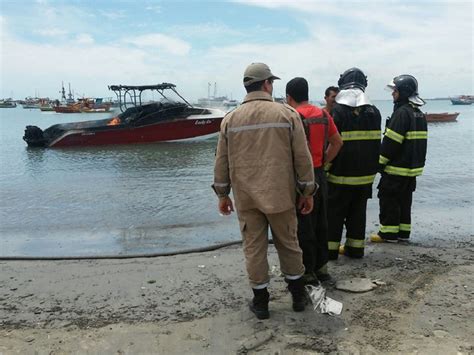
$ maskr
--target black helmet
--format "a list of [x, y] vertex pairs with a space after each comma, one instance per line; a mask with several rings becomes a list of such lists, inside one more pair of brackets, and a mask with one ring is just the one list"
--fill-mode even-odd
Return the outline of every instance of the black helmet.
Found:
[[419, 94], [418, 93], [418, 85], [417, 80], [413, 76], [404, 74], [405, 75], [400, 75], [396, 77], [393, 79], [393, 83], [394, 87], [398, 90], [399, 93], [402, 98], [407, 98], [411, 96]]
[[399, 93], [400, 99], [404, 100], [408, 100], [418, 105], [423, 105], [425, 101], [418, 96], [418, 83], [415, 77], [411, 75], [405, 74], [404, 75], [400, 75], [394, 78], [387, 86], [392, 90], [396, 89]]
[[341, 75], [338, 81], [338, 85], [341, 90], [353, 88], [358, 88], [364, 91], [367, 86], [367, 78], [363, 72], [358, 68], [354, 67], [347, 70]]

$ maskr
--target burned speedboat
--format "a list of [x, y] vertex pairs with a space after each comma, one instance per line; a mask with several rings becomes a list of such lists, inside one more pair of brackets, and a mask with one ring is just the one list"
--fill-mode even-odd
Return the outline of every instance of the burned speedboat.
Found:
[[[116, 93], [120, 105], [121, 113], [114, 117], [98, 120], [56, 124], [44, 130], [35, 126], [27, 126], [23, 138], [30, 147], [61, 147], [145, 143], [203, 138], [216, 134], [219, 130], [222, 119], [225, 113], [219, 109], [202, 108], [194, 107], [177, 92], [175, 84], [167, 83], [155, 85], [138, 86], [118, 85], [112, 85], [108, 88]], [[157, 91], [162, 97], [161, 101], [142, 104], [142, 93], [146, 90]], [[168, 91], [180, 98], [182, 102], [170, 99], [165, 95]]]

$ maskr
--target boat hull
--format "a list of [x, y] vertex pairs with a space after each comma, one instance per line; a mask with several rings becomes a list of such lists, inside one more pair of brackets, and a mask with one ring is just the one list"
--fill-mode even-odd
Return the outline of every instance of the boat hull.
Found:
[[57, 148], [83, 146], [116, 145], [160, 142], [182, 140], [208, 136], [212, 135], [219, 131], [222, 117], [203, 118], [196, 119], [188, 118], [156, 123], [137, 127], [116, 127], [112, 126], [106, 129], [93, 131], [87, 130], [73, 130], [65, 133], [50, 143], [48, 147]]
[[457, 116], [458, 118], [459, 113], [455, 112], [457, 113], [427, 113], [425, 114], [427, 122], [453, 122], [457, 121]]

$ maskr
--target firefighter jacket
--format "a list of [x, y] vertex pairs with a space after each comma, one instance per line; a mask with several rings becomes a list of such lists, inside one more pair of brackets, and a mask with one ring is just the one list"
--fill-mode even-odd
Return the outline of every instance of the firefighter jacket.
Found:
[[365, 105], [357, 107], [352, 107], [341, 104], [336, 104], [332, 112], [333, 118], [344, 143], [337, 156], [327, 168], [328, 172], [328, 182], [339, 186], [366, 187], [371, 187], [378, 169], [378, 163], [380, 151], [381, 131], [381, 116], [379, 111], [374, 105]]
[[381, 171], [389, 175], [408, 177], [415, 177], [422, 174], [425, 163], [427, 147], [427, 122], [425, 116], [416, 105], [406, 102], [396, 103], [392, 117], [387, 121], [380, 153], [379, 162]]
[[240, 106], [226, 115], [222, 121], [216, 154], [213, 187], [217, 195], [221, 197], [228, 195], [232, 189], [237, 210], [257, 209], [268, 214], [282, 212], [295, 207], [297, 192], [305, 196], [313, 195], [316, 189], [311, 157], [307, 144], [304, 129], [299, 114], [292, 108], [285, 104], [275, 103], [268, 93], [261, 91], [248, 93]]

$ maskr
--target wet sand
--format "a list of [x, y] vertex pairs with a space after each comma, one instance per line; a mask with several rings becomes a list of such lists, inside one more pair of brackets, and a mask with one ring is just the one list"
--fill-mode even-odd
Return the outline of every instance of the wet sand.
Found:
[[[336, 279], [363, 277], [380, 280], [386, 283], [372, 291], [360, 294], [344, 292], [328, 286], [327, 295], [345, 304], [341, 316], [330, 316], [313, 311], [311, 305], [302, 313], [292, 312], [290, 298], [282, 278], [274, 276], [271, 283], [270, 320], [258, 321], [248, 309], [247, 302], [252, 295], [247, 283], [241, 246], [229, 247], [210, 252], [166, 257], [120, 260], [49, 261], [0, 261], [0, 354], [53, 354], [76, 353], [101, 354], [134, 354], [151, 353], [174, 354], [243, 354], [259, 352], [265, 354], [332, 353], [383, 353], [466, 354], [474, 352], [473, 334], [474, 324], [474, 274], [472, 241], [463, 241], [452, 247], [427, 247], [422, 245], [368, 244], [365, 259], [355, 260], [341, 256], [338, 261], [330, 263], [330, 271]], [[279, 265], [275, 249], [270, 246], [270, 266]]]

